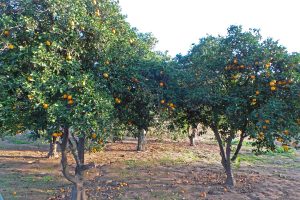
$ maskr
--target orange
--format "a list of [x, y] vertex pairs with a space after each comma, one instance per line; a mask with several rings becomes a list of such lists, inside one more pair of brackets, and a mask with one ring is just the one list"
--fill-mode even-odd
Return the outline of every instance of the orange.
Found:
[[108, 65], [111, 63], [107, 60], [106, 62], [105, 60], [105, 64]]
[[265, 123], [270, 124], [270, 120], [267, 119], [266, 118]]
[[71, 98], [69, 101], [68, 99], [68, 104], [70, 105], [74, 104], [74, 102]]
[[262, 128], [265, 129], [267, 129], [267, 126], [264, 125]]
[[46, 43], [45, 41], [46, 46], [50, 46], [51, 44], [51, 42], [47, 40]]
[[251, 79], [255, 79], [255, 75], [251, 75], [250, 77]]
[[112, 33], [115, 34], [116, 32], [116, 30], [114, 29], [112, 29]]
[[68, 100], [72, 100], [72, 95], [68, 95], [67, 98]]
[[44, 103], [43, 106], [44, 109], [48, 109], [48, 104]]
[[109, 74], [107, 73], [103, 73], [103, 77], [107, 79], [109, 76]]
[[165, 103], [165, 100], [161, 100], [160, 103], [163, 104]]
[[13, 48], [14, 50], [14, 45], [12, 44], [8, 44], [8, 49], [12, 50]]
[[256, 91], [256, 95], [259, 95], [260, 93], [260, 91]]
[[63, 96], [64, 99], [67, 99], [68, 97], [67, 93], [66, 95], [65, 93]]
[[287, 134], [288, 136], [289, 132], [288, 130], [284, 130], [283, 132], [286, 136]]
[[161, 82], [159, 83], [160, 87], [163, 87], [165, 85], [163, 84], [165, 83]]
[[4, 35], [8, 37], [10, 34], [10, 33], [7, 29], [5, 32], [4, 30]]
[[120, 104], [121, 103], [121, 99], [117, 98], [115, 98], [115, 100], [116, 104]]
[[93, 132], [92, 137], [94, 140], [97, 136], [97, 134], [95, 133], [94, 134]]
[[276, 85], [276, 82], [271, 82], [268, 84], [272, 87]]
[[245, 67], [246, 66], [242, 65], [241, 64], [240, 69], [245, 69]]
[[58, 133], [53, 133], [52, 136], [54, 137], [58, 137]]
[[272, 90], [270, 91], [275, 91], [276, 90], [276, 86], [275, 88], [274, 86], [270, 88]]
[[235, 58], [233, 63], [236, 64], [238, 63], [238, 60]]

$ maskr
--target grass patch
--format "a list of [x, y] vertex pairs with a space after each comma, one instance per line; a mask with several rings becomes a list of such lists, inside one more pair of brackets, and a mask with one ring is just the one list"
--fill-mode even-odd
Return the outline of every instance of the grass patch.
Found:
[[18, 138], [14, 136], [7, 136], [6, 135], [5, 140], [7, 140], [9, 143], [18, 145], [21, 144], [31, 144], [32, 142], [27, 140], [23, 138]]

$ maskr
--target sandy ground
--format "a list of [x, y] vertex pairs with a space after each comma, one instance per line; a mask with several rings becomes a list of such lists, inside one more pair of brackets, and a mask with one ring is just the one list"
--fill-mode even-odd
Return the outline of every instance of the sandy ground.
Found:
[[[135, 152], [135, 141], [130, 140], [122, 143], [108, 144], [104, 151], [90, 154], [86, 154], [86, 163], [95, 162], [98, 166], [86, 173], [86, 186], [89, 199], [171, 199], [259, 199], [300, 199], [300, 152], [286, 154], [254, 156], [246, 146], [243, 150], [240, 164], [234, 164], [234, 172], [237, 184], [234, 189], [226, 188], [223, 184], [225, 179], [216, 144], [200, 139], [197, 146], [191, 148], [187, 142], [163, 142], [155, 140], [148, 141], [146, 152]], [[14, 199], [30, 200], [53, 199], [69, 199], [70, 183], [66, 181], [62, 175], [59, 160], [50, 160], [46, 158], [48, 145], [13, 144], [6, 141], [0, 143], [0, 192], [5, 200]]]

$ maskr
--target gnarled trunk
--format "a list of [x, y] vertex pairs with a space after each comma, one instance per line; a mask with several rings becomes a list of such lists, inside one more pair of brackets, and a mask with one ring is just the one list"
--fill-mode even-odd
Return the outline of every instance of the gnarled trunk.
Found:
[[144, 129], [139, 129], [138, 139], [137, 150], [138, 151], [144, 151], [145, 149], [145, 145], [146, 141], [145, 136], [146, 138], [146, 130]]
[[212, 129], [214, 133], [216, 139], [218, 143], [220, 149], [220, 153], [222, 161], [221, 162], [225, 170], [226, 176], [226, 180], [225, 182], [226, 186], [230, 187], [234, 187], [235, 183], [234, 177], [232, 171], [230, 155], [231, 151], [231, 144], [234, 134], [232, 133], [231, 132], [226, 141], [226, 151], [225, 151], [222, 143], [222, 139], [219, 132], [218, 128], [215, 126], [213, 126]]
[[56, 137], [52, 137], [52, 141], [51, 139], [50, 144], [49, 151], [47, 157], [50, 158], [58, 158], [59, 156], [58, 152], [57, 151], [57, 139]]
[[[83, 169], [82, 165], [80, 161], [78, 152], [74, 146], [69, 138], [69, 129], [68, 127], [64, 127], [64, 132], [61, 145], [61, 150], [62, 158], [61, 156], [62, 171], [65, 178], [69, 181], [73, 183], [73, 185], [71, 193], [71, 200], [87, 200], [87, 197], [85, 193], [84, 184]], [[76, 165], [75, 176], [70, 174], [69, 169], [67, 155], [67, 147], [70, 147], [71, 151], [76, 162]], [[79, 145], [76, 144], [77, 148]]]
[[83, 184], [83, 181], [80, 181], [80, 182], [73, 184], [71, 194], [71, 200], [87, 200], [87, 198]]

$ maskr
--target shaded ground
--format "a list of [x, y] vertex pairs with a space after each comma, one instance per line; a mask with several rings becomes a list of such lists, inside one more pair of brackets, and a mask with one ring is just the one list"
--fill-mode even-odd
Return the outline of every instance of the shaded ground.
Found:
[[[202, 139], [196, 147], [190, 147], [184, 142], [160, 142], [153, 140], [148, 142], [146, 152], [135, 152], [135, 142], [129, 140], [123, 143], [109, 144], [105, 151], [86, 155], [87, 163], [92, 161], [98, 164], [97, 168], [88, 171], [86, 175], [87, 179], [86, 183], [89, 199], [164, 199], [274, 199], [300, 199], [300, 158], [299, 153], [295, 152], [276, 154], [269, 154], [261, 156], [254, 156], [250, 151], [250, 147], [246, 145], [238, 162], [234, 164], [237, 186], [233, 190], [223, 187], [224, 175], [219, 161], [218, 148], [214, 143]], [[0, 192], [6, 199], [26, 199], [30, 200], [53, 199], [69, 199], [70, 184], [62, 177], [59, 160], [50, 160], [46, 158], [48, 145], [40, 144], [31, 145], [21, 140], [12, 140], [0, 143]]]

